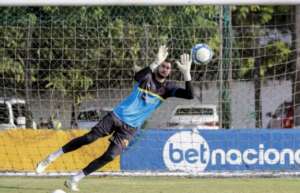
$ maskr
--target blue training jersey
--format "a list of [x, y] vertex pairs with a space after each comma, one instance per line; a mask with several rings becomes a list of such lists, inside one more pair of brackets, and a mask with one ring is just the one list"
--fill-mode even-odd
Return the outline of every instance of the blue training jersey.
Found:
[[193, 95], [192, 92], [191, 86], [187, 89], [178, 88], [173, 82], [167, 81], [161, 83], [156, 80], [154, 75], [148, 66], [136, 74], [135, 79], [137, 82], [134, 86], [129, 96], [122, 101], [113, 109], [113, 113], [121, 120], [125, 123], [132, 127], [137, 128], [141, 127], [144, 122], [162, 103], [166, 98], [174, 96], [178, 97], [183, 98], [191, 99]]

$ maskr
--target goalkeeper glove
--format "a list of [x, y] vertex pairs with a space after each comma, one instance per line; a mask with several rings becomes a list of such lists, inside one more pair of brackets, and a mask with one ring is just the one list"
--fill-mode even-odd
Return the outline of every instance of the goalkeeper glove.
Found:
[[152, 72], [167, 58], [168, 54], [168, 48], [164, 45], [162, 46], [160, 46], [154, 62], [151, 65], [150, 63], [150, 67], [152, 71]]
[[184, 76], [184, 80], [187, 81], [191, 81], [191, 76], [190, 72], [192, 61], [192, 60], [189, 55], [190, 54], [183, 54], [179, 57], [181, 58], [181, 62], [177, 61], [176, 62], [177, 65], [180, 70], [183, 74]]

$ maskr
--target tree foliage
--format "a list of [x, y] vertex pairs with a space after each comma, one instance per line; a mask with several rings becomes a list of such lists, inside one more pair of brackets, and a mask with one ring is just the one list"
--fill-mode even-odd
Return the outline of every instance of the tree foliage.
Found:
[[235, 26], [234, 37], [238, 37], [234, 42], [234, 47], [238, 48], [236, 52], [233, 53], [233, 59], [234, 69], [241, 69], [234, 72], [234, 78], [239, 79], [252, 79], [255, 73], [255, 60], [260, 60], [259, 72], [261, 77], [264, 78], [269, 77], [278, 79], [283, 78], [288, 78], [285, 72], [287, 71], [291, 72], [293, 69], [293, 65], [289, 65], [290, 59], [292, 56], [292, 47], [293, 25], [289, 25], [294, 21], [290, 14], [293, 10], [293, 6], [262, 6], [238, 6], [233, 8], [233, 25]]

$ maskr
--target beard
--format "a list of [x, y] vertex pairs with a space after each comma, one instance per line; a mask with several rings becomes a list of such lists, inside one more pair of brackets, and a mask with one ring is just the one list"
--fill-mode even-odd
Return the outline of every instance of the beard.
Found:
[[156, 76], [160, 79], [165, 79], [169, 76], [167, 75], [165, 75], [161, 74], [157, 69], [156, 74]]

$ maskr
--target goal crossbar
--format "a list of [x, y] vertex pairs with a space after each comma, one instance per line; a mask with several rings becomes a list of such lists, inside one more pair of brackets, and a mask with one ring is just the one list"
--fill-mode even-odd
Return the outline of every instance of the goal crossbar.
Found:
[[130, 0], [132, 1], [124, 0], [109, 0], [111, 1], [103, 0], [66, 0], [62, 1], [58, 0], [50, 0], [46, 1], [38, 0], [13, 0], [9, 1], [0, 1], [0, 6], [94, 6], [98, 5], [107, 6], [112, 6], [116, 5], [123, 6], [144, 6], [165, 5], [169, 6], [180, 5], [225, 5], [223, 4], [232, 5], [248, 5], [252, 4], [263, 5], [293, 5], [300, 4], [300, 0], [251, 0], [253, 1], [245, 0], [222, 0], [224, 1], [216, 0]]

